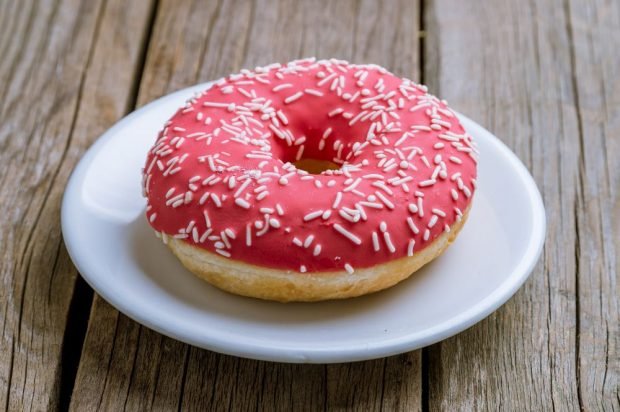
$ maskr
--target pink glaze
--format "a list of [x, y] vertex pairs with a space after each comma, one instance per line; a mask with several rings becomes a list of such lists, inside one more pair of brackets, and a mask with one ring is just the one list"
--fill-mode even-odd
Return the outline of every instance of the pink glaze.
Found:
[[[425, 247], [457, 221], [470, 203], [475, 188], [476, 150], [471, 138], [445, 103], [426, 93], [426, 88], [395, 76], [377, 65], [353, 65], [339, 60], [319, 61], [310, 59], [292, 62], [284, 66], [277, 64], [230, 76], [191, 100], [166, 123], [147, 159], [143, 175], [149, 222], [164, 240], [172, 236], [232, 259], [267, 267], [307, 272], [365, 268], [413, 254]], [[301, 158], [329, 160], [340, 165], [341, 169], [314, 175], [296, 169], [292, 163]]]

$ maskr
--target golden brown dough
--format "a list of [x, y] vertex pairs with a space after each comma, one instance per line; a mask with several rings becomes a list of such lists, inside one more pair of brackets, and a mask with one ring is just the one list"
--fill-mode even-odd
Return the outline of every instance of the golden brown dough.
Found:
[[439, 256], [454, 240], [468, 217], [469, 207], [460, 221], [455, 223], [450, 232], [443, 233], [430, 244], [410, 257], [406, 257], [368, 268], [358, 268], [352, 275], [346, 271], [310, 273], [302, 273], [261, 267], [225, 258], [177, 239], [168, 239], [168, 246], [188, 270], [215, 286], [225, 291], [240, 295], [283, 302], [302, 301], [316, 301], [354, 297], [386, 289], [409, 277], [424, 265]]

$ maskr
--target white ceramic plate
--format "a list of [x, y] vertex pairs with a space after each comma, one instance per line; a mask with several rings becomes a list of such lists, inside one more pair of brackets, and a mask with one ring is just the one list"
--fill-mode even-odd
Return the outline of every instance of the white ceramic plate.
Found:
[[307, 304], [280, 304], [235, 296], [222, 292], [199, 279], [185, 269], [153, 233], [144, 217], [145, 200], [141, 196], [141, 169], [147, 152], [163, 122], [195, 92], [208, 87], [203, 84], [168, 95], [127, 116], [108, 131], [89, 149], [76, 168], [67, 186], [62, 205], [62, 229], [67, 248], [80, 273], [101, 296], [125, 314], [152, 329], [179, 340], [215, 351], [244, 357], [274, 361], [320, 363], [352, 361], [382, 357], [423, 347], [458, 333], [484, 318], [510, 298], [528, 277], [541, 252], [545, 233], [545, 216], [541, 197], [528, 171], [513, 153], [493, 135], [466, 117], [461, 117], [464, 126], [475, 138], [481, 150], [478, 182], [479, 186], [468, 221], [458, 238], [444, 254], [406, 281], [386, 291], [355, 299]]

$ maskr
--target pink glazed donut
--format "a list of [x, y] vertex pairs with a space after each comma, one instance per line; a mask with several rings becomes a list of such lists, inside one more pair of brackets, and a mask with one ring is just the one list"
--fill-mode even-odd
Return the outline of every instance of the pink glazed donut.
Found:
[[165, 124], [147, 158], [143, 172], [144, 193], [148, 201], [146, 216], [152, 227], [188, 269], [219, 288], [237, 294], [278, 301], [310, 301], [358, 296], [395, 285], [441, 253], [454, 239], [466, 220], [476, 185], [477, 151], [474, 142], [445, 102], [427, 93], [426, 87], [398, 77], [377, 65], [355, 65], [345, 61], [304, 59], [284, 64], [274, 64], [228, 76], [193, 98]]

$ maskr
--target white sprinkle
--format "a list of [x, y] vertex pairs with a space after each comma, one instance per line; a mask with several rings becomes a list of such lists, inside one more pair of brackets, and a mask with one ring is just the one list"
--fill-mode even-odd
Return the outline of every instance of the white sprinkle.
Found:
[[310, 213], [304, 216], [303, 220], [305, 221], [309, 221], [314, 219], [317, 218], [323, 214], [323, 212], [322, 210], [318, 210]]
[[407, 252], [408, 256], [413, 256], [413, 253], [415, 244], [415, 240], [413, 239], [411, 239], [408, 244], [408, 247]]
[[211, 198], [218, 208], [222, 206], [220, 199], [216, 194], [212, 193], [211, 194]]
[[301, 145], [298, 150], [296, 156], [296, 161], [299, 161], [302, 157], [304, 150], [305, 146], [303, 145]]
[[390, 209], [394, 209], [394, 204], [384, 195], [381, 192], [375, 191], [375, 195]]
[[233, 239], [236, 239], [236, 236], [235, 232], [231, 229], [230, 228], [226, 228], [224, 232], [225, 232], [227, 236]]
[[456, 201], [458, 200], [459, 196], [457, 191], [453, 188], [451, 190], [451, 195], [453, 200]]
[[418, 183], [418, 186], [421, 187], [426, 187], [434, 185], [436, 182], [436, 180], [432, 179], [428, 179], [430, 180], [425, 180], [421, 182]]
[[285, 97], [284, 103], [287, 104], [291, 103], [303, 96], [303, 94], [302, 92], [298, 92], [294, 94], [286, 98]]
[[272, 219], [269, 219], [269, 224], [273, 227], [277, 229], [281, 227], [280, 221], [274, 218], [270, 218]]
[[250, 208], [251, 204], [244, 199], [242, 198], [236, 198], [235, 200], [235, 204], [243, 208], [248, 209]]
[[423, 155], [420, 157], [422, 161], [425, 165], [426, 166], [428, 167], [426, 168], [431, 168], [431, 166], [427, 158], [425, 158], [427, 157]]
[[357, 245], [359, 245], [362, 243], [361, 239], [352, 233], [347, 230], [339, 224], [334, 224], [333, 227], [335, 230], [344, 236]]
[[305, 265], [301, 265], [300, 267], [300, 271], [301, 273], [305, 273], [307, 270], [307, 269]]
[[303, 247], [308, 248], [312, 243], [314, 239], [314, 237], [313, 235], [309, 235], [306, 239], [303, 244]]
[[384, 176], [379, 174], [365, 174], [367, 175], [363, 175], [362, 178], [367, 179], [378, 179], [383, 180], [384, 178]]
[[346, 263], [344, 266], [346, 270], [349, 274], [353, 274], [354, 273], [354, 269], [353, 268], [350, 264]]
[[278, 214], [278, 215], [282, 216], [284, 215], [284, 211], [280, 204], [276, 204], [276, 210]]
[[375, 209], [383, 209], [383, 204], [375, 202], [360, 201], [359, 204], [363, 206], [368, 207]]
[[376, 232], [372, 232], [372, 237], [373, 249], [376, 253], [377, 252], [380, 250], [380, 245], [378, 236]]
[[203, 106], [207, 107], [224, 108], [228, 108], [229, 104], [227, 103], [206, 102], [203, 102]]
[[325, 84], [338, 75], [335, 73], [331, 73], [331, 74], [325, 77], [320, 81], [316, 84], [319, 86], [321, 86]]
[[341, 201], [342, 197], [342, 193], [341, 192], [337, 192], [335, 201], [334, 202], [332, 206], [332, 208], [337, 209]]
[[418, 212], [418, 207], [414, 203], [410, 203], [408, 206], [409, 211], [414, 214]]
[[286, 84], [281, 84], [272, 88], [273, 93], [274, 92], [277, 92], [283, 89], [292, 87], [294, 86], [290, 83], [284, 83]]
[[305, 93], [316, 96], [321, 97], [324, 95], [323, 93], [317, 90], [313, 89], [304, 89]]
[[356, 203], [356, 209], [358, 210], [361, 217], [365, 222], [368, 219], [364, 209], [359, 203]]
[[237, 87], [237, 90], [246, 97], [251, 99], [252, 97], [252, 95], [244, 89], [240, 87]]
[[193, 194], [191, 193], [193, 192], [185, 192], [185, 198], [183, 199], [185, 203], [186, 204], [187, 204], [192, 201]]
[[203, 243], [207, 240], [208, 236], [212, 233], [212, 229], [207, 229], [202, 235], [199, 240], [199, 243]]
[[176, 188], [172, 188], [170, 189], [166, 192], [165, 197], [167, 199], [174, 193], [175, 189]]
[[382, 221], [381, 223], [380, 221], [380, 227], [379, 225], [381, 232], [386, 232], [387, 230], [387, 226], [386, 222]]
[[394, 245], [391, 240], [391, 238], [389, 232], [388, 233], [387, 231], [383, 233], [385, 243], [391, 253], [393, 253], [397, 250], [396, 249]]
[[201, 205], [204, 205], [208, 199], [210, 195], [210, 192], [205, 192], [201, 197], [199, 201], [200, 206]]
[[418, 213], [420, 217], [423, 217], [424, 215], [423, 205], [423, 201], [422, 197], [419, 197], [417, 202], [418, 204]]
[[328, 117], [333, 117], [343, 112], [345, 110], [341, 108], [337, 108], [328, 113]]
[[361, 178], [357, 178], [357, 179], [343, 190], [343, 192], [347, 192], [352, 191], [357, 187], [362, 180]]
[[205, 210], [203, 210], [203, 214], [205, 221], [206, 227], [209, 228], [211, 227], [211, 222], [207, 211]]
[[412, 112], [420, 109], [423, 108], [427, 107], [431, 105], [431, 103], [425, 102], [424, 102], [410, 108], [409, 111]]
[[322, 136], [322, 139], [326, 139], [330, 134], [332, 132], [332, 128], [330, 127], [328, 128], [324, 131], [324, 132]]
[[403, 143], [410, 135], [410, 134], [406, 132], [395, 142], [394, 146], [396, 147]]
[[367, 113], [366, 111], [362, 111], [359, 113], [349, 121], [348, 125], [351, 126], [355, 124], [359, 119]]
[[411, 231], [416, 235], [419, 233], [419, 230], [411, 217], [407, 217], [407, 223]]
[[372, 186], [377, 187], [381, 189], [390, 195], [393, 195], [393, 191], [387, 186], [386, 186], [384, 182], [380, 181], [377, 181], [372, 183]]
[[[224, 243], [225, 247], [229, 249], [231, 248], [231, 245], [225, 232], [221, 232], [221, 238]], [[217, 247], [222, 248], [222, 246], [217, 246], [218, 242], [216, 242], [215, 245]]]
[[332, 210], [326, 210], [322, 215], [322, 219], [325, 220], [326, 220], [330, 217], [332, 212], [330, 211]]
[[237, 190], [234, 194], [233, 197], [237, 198], [238, 197], [239, 197], [246, 188], [250, 185], [251, 181], [251, 179], [246, 179]]
[[246, 244], [247, 246], [251, 246], [252, 244], [252, 239], [251, 224], [247, 224], [246, 227]]
[[278, 110], [277, 113], [278, 118], [281, 120], [284, 125], [288, 125], [288, 119], [281, 110]]
[[359, 214], [355, 213], [357, 214], [352, 215], [348, 213], [341, 209], [339, 212], [340, 216], [344, 218], [346, 220], [352, 223], [355, 223], [359, 221]]
[[438, 219], [437, 215], [432, 215], [432, 216], [428, 224], [428, 228], [431, 228], [437, 223]]
[[[432, 121], [433, 124], [437, 124], [437, 125], [445, 127], [449, 129], [451, 128], [451, 124], [450, 123], [439, 119], [433, 118]], [[441, 128], [440, 128], [436, 130], [441, 130]]]
[[432, 213], [438, 215], [442, 217], [446, 217], [446, 213], [440, 209], [436, 208], [433, 208], [432, 211]]
[[220, 249], [216, 249], [216, 252], [223, 256], [230, 258], [231, 256], [232, 255], [228, 252], [224, 250]]
[[463, 190], [464, 193], [467, 198], [470, 198], [472, 194], [470, 190], [467, 186], [463, 186], [462, 190]]
[[428, 229], [426, 229], [423, 236], [424, 241], [428, 241], [428, 240], [430, 236], [430, 230]]
[[438, 138], [444, 140], [452, 142], [457, 142], [460, 140], [456, 137], [454, 137], [444, 133], [441, 133], [437, 135]]
[[313, 256], [318, 256], [320, 253], [322, 248], [320, 244], [316, 244], [313, 251]]

